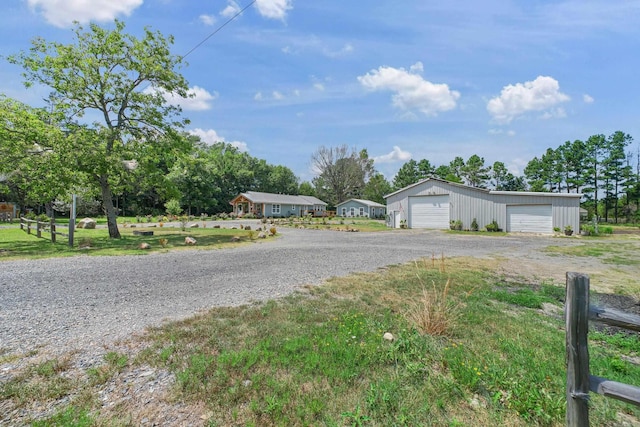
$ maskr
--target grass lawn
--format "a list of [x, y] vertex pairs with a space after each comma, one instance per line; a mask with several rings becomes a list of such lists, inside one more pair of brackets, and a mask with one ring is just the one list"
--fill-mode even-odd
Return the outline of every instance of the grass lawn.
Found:
[[[57, 242], [53, 243], [45, 238], [37, 238], [34, 233], [30, 235], [18, 228], [9, 228], [0, 230], [0, 261], [12, 259], [58, 257], [84, 255], [141, 255], [153, 252], [183, 249], [188, 248], [213, 249], [257, 240], [258, 233], [254, 230], [249, 230], [225, 228], [190, 228], [183, 232], [180, 228], [162, 227], [146, 227], [138, 226], [134, 228], [119, 226], [122, 239], [110, 239], [106, 227], [92, 230], [84, 229], [76, 229], [73, 248], [68, 246], [68, 238], [61, 236], [57, 236]], [[196, 246], [185, 246], [185, 239], [189, 235], [197, 240]], [[153, 231], [153, 236], [135, 236], [133, 231]], [[144, 242], [150, 245], [151, 249], [139, 249], [139, 245]], [[239, 237], [239, 242], [231, 242], [232, 237]], [[59, 227], [58, 231], [67, 232], [66, 228]]]
[[[209, 426], [420, 426], [564, 426], [565, 402], [565, 347], [562, 312], [563, 287], [547, 283], [533, 288], [504, 280], [486, 261], [461, 258], [420, 262], [390, 267], [382, 271], [337, 278], [281, 300], [239, 307], [219, 308], [186, 320], [151, 330], [144, 338], [148, 347], [132, 357], [114, 353], [108, 354], [102, 367], [94, 368], [78, 381], [64, 376], [69, 362], [61, 358], [31, 368], [24, 376], [0, 385], [0, 400], [10, 400], [13, 405], [26, 405], [30, 402], [72, 396], [55, 415], [34, 425], [136, 425], [140, 422], [125, 410], [103, 413], [97, 395], [119, 371], [149, 365], [175, 373], [173, 398], [201, 409]], [[624, 382], [640, 385], [640, 368], [633, 360], [640, 350], [636, 336], [592, 334], [590, 348], [593, 374]], [[620, 425], [620, 412], [637, 418], [639, 409], [591, 394], [591, 425], [606, 426]], [[395, 336], [393, 342], [382, 338], [387, 331]]]
[[597, 237], [584, 237], [584, 243], [579, 245], [563, 246], [550, 246], [544, 250], [548, 252], [581, 257], [594, 257], [599, 259], [604, 263], [616, 265], [640, 265], [640, 239], [634, 237], [621, 240], [617, 237], [615, 241], [609, 241], [607, 237], [603, 238]]

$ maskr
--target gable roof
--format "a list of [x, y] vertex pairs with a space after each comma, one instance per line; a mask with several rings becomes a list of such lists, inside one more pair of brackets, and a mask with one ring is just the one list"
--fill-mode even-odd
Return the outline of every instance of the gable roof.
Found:
[[382, 204], [372, 201], [369, 200], [352, 198], [337, 204], [336, 207], [347, 203], [351, 201], [352, 201], [365, 205], [369, 207], [373, 207], [386, 208], [386, 206]]
[[310, 206], [315, 205], [326, 205], [328, 204], [315, 197], [304, 195], [295, 195], [279, 194], [251, 191], [247, 191], [235, 197], [230, 203], [233, 203], [238, 197], [243, 196], [253, 203], [285, 204]]
[[496, 195], [517, 195], [563, 197], [582, 197], [583, 193], [563, 193], [541, 192], [517, 191], [506, 191], [492, 190], [475, 187], [444, 180], [437, 178], [427, 178], [405, 187], [382, 197], [386, 199], [394, 195], [429, 181], [435, 181], [456, 187], [464, 188], [468, 190], [476, 191]]

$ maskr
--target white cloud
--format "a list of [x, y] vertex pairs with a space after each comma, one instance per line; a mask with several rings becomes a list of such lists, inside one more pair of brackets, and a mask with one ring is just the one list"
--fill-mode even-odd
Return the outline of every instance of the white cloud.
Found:
[[277, 100], [281, 100], [285, 97], [281, 93], [277, 91], [273, 91], [272, 93], [273, 99]]
[[215, 16], [211, 15], [203, 14], [199, 16], [199, 20], [204, 24], [208, 26], [213, 26], [216, 21], [216, 20]]
[[167, 103], [173, 105], [179, 106], [186, 111], [201, 111], [211, 109], [211, 101], [215, 100], [218, 96], [214, 91], [213, 95], [206, 90], [198, 86], [189, 89], [188, 93], [191, 97], [184, 98], [176, 94], [170, 93], [163, 90], [150, 87], [145, 90], [145, 92], [151, 92], [156, 91], [161, 93]]
[[583, 102], [587, 104], [590, 104], [594, 102], [594, 98], [587, 94], [584, 94], [583, 97]]
[[235, 147], [242, 152], [249, 152], [248, 147], [245, 142], [237, 141], [226, 141], [224, 137], [220, 136], [214, 129], [208, 129], [206, 130], [199, 128], [187, 131], [191, 134], [198, 136], [201, 140], [207, 144], [212, 145], [218, 142], [225, 142]]
[[404, 110], [417, 110], [428, 116], [437, 115], [438, 112], [447, 111], [456, 108], [456, 102], [460, 97], [460, 93], [449, 89], [448, 84], [435, 84], [424, 79], [417, 73], [423, 70], [423, 65], [419, 62], [410, 67], [409, 72], [403, 68], [397, 68], [382, 66], [358, 78], [359, 82], [366, 88], [374, 91], [381, 90], [389, 90], [396, 93], [392, 96], [393, 105], [397, 108]]
[[257, 92], [254, 96], [254, 100], [259, 101], [261, 101], [263, 98], [263, 96], [261, 92]]
[[491, 135], [497, 135], [504, 134], [510, 136], [515, 136], [516, 134], [516, 132], [512, 130], [508, 130], [506, 131], [502, 129], [489, 129], [488, 132]]
[[269, 19], [273, 19], [284, 20], [287, 14], [287, 11], [293, 9], [293, 0], [256, 0], [255, 6], [261, 16]]
[[391, 163], [403, 161], [405, 162], [411, 159], [412, 156], [411, 153], [404, 151], [398, 146], [394, 146], [392, 151], [390, 153], [380, 156], [374, 158], [375, 163]]
[[313, 84], [313, 86], [316, 90], [323, 91], [325, 90], [325, 86], [321, 83], [317, 83]]
[[119, 0], [117, 1], [109, 0], [27, 0], [28, 4], [32, 9], [40, 12], [50, 24], [62, 28], [71, 26], [74, 21], [85, 23], [92, 21], [104, 22], [113, 21], [116, 17], [123, 16], [129, 16], [133, 10], [142, 5], [143, 0]]
[[569, 96], [561, 92], [558, 81], [549, 76], [539, 76], [533, 81], [529, 81], [505, 86], [502, 90], [500, 96], [491, 99], [487, 105], [487, 109], [497, 123], [509, 123], [514, 119], [530, 111], [544, 111], [543, 117], [564, 117], [564, 110], [560, 108], [554, 108], [557, 104], [571, 100]]
[[236, 15], [237, 13], [241, 11], [241, 9], [239, 5], [234, 1], [233, 0], [229, 0], [227, 5], [220, 13], [220, 15], [226, 18], [230, 18]]
[[323, 49], [323, 53], [327, 56], [331, 58], [335, 58], [345, 56], [353, 52], [354, 50], [353, 45], [347, 43], [340, 49], [336, 51], [332, 51], [328, 49]]

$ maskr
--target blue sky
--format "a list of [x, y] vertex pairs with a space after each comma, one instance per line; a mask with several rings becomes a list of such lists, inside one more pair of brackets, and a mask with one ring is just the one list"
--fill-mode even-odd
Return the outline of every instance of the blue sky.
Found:
[[[437, 166], [460, 156], [465, 159], [477, 153], [489, 164], [500, 160], [518, 175], [530, 159], [568, 140], [585, 139], [596, 133], [610, 134], [619, 129], [639, 139], [640, 115], [638, 71], [640, 67], [640, 1], [571, 0], [567, 1], [502, 0], [442, 2], [416, 1], [257, 0], [241, 15], [185, 57], [188, 64], [181, 71], [197, 96], [181, 103], [185, 116], [192, 120], [188, 130], [211, 142], [223, 140], [249, 152], [252, 156], [291, 168], [303, 181], [314, 177], [309, 159], [319, 146], [347, 145], [358, 150], [366, 149], [377, 167], [389, 180], [408, 159], [428, 159]], [[126, 31], [138, 35], [145, 26], [175, 36], [174, 54], [185, 55], [251, 1], [123, 0], [4, 0], [0, 17], [0, 56], [26, 50], [37, 35], [51, 41], [70, 42], [72, 21], [112, 24], [115, 17], [127, 23]], [[0, 66], [0, 92], [37, 107], [48, 92], [47, 88], [23, 89], [19, 68], [3, 61]]]

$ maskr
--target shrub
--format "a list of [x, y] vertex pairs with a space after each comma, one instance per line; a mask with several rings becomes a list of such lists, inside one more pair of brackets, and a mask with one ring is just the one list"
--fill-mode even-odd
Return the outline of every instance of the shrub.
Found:
[[275, 236], [277, 232], [277, 231], [276, 227], [271, 227], [269, 230], [270, 234], [273, 236]]
[[450, 229], [459, 231], [463, 229], [463, 224], [461, 220], [451, 220], [450, 223]]
[[479, 230], [479, 226], [477, 221], [476, 218], [473, 218], [471, 225], [471, 231], [477, 231]]
[[167, 214], [177, 216], [178, 214], [179, 216], [182, 211], [179, 200], [177, 199], [171, 199], [165, 203], [165, 206]]
[[501, 230], [496, 220], [494, 219], [492, 222], [485, 227], [488, 232], [496, 232], [501, 231]]

